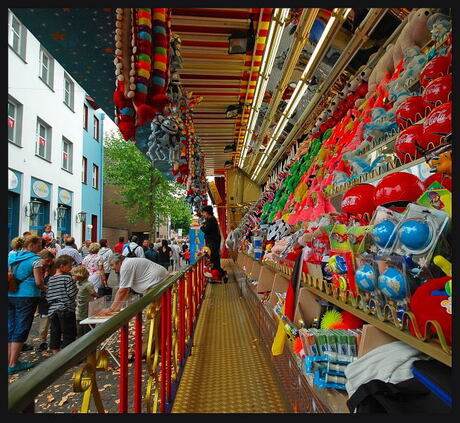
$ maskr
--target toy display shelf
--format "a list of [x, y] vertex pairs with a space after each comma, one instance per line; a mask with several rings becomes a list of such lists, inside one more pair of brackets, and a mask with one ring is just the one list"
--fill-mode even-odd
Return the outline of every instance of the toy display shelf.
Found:
[[[271, 359], [275, 367], [282, 382], [286, 383], [295, 396], [298, 396], [298, 401], [302, 402], [308, 399], [314, 398], [316, 405], [321, 412], [327, 413], [350, 413], [346, 403], [348, 396], [346, 392], [329, 388], [325, 389], [320, 389], [316, 388], [313, 382], [313, 375], [306, 374], [304, 368], [304, 362], [295, 353], [290, 342], [286, 342], [283, 354], [275, 357], [270, 354]], [[278, 324], [278, 318], [274, 312], [272, 307], [267, 303], [261, 303], [254, 290], [246, 289], [248, 302], [259, 322], [260, 328], [260, 334], [268, 350], [270, 349]], [[247, 286], [250, 286], [247, 281], [246, 282]], [[313, 412], [320, 412], [317, 410]]]
[[371, 172], [360, 176], [360, 177], [353, 181], [333, 187], [327, 194], [328, 198], [333, 198], [338, 196], [344, 193], [352, 187], [361, 183], [370, 183], [374, 181], [379, 180], [388, 175], [397, 172], [407, 169], [425, 162], [426, 161], [424, 157], [422, 157], [407, 163], [397, 166], [396, 163], [400, 160], [397, 158], [392, 160], [378, 167]]
[[[435, 43], [431, 40], [425, 44], [425, 45], [421, 50], [426, 53], [429, 49], [433, 48], [437, 50], [445, 45], [448, 39], [450, 32], [443, 37], [444, 38], [436, 43]], [[410, 91], [415, 91], [421, 88], [418, 79], [409, 84], [406, 88]]]
[[[420, 331], [411, 312], [404, 313], [401, 324], [397, 318], [396, 310], [387, 304], [383, 308], [372, 300], [367, 300], [359, 295], [355, 298], [350, 292], [342, 293], [334, 286], [325, 282], [323, 279], [314, 278], [309, 275], [305, 275], [303, 279], [306, 283], [304, 286], [311, 292], [344, 310], [348, 311], [363, 320], [373, 325], [384, 332], [402, 341], [437, 360], [451, 367], [452, 367], [452, 350], [447, 344], [439, 324], [436, 328], [437, 334], [437, 339], [433, 339], [421, 336]], [[418, 328], [418, 336], [416, 337], [411, 334], [407, 328], [409, 320]]]
[[[367, 156], [375, 152], [383, 152], [389, 149], [389, 147], [393, 146], [396, 139], [400, 131], [396, 132], [383, 138], [379, 138], [373, 141], [371, 146], [370, 146], [361, 153], [360, 156]], [[413, 125], [423, 124], [426, 118], [422, 118]], [[391, 153], [393, 153], [394, 149], [392, 149]]]

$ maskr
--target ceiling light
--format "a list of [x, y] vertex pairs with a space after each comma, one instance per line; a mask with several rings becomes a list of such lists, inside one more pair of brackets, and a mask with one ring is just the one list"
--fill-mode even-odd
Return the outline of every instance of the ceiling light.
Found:
[[239, 115], [238, 114], [242, 113], [242, 110], [243, 108], [241, 103], [237, 104], [228, 106], [225, 113], [226, 114], [226, 118], [234, 118]]
[[236, 151], [236, 146], [235, 142], [232, 144], [226, 145], [224, 149], [224, 152], [231, 152]]
[[276, 56], [283, 32], [285, 22], [289, 13], [290, 8], [277, 8], [273, 13], [268, 35], [266, 39], [265, 48], [261, 63], [258, 79], [255, 90], [246, 132], [244, 136], [242, 153], [239, 160], [238, 166], [243, 168], [244, 162], [248, 149], [248, 143], [252, 137], [262, 101], [265, 95], [267, 85]]
[[251, 14], [250, 20], [250, 24], [249, 28], [247, 32], [238, 30], [232, 33], [228, 39], [228, 54], [244, 54], [249, 51], [253, 50], [255, 39], [255, 34], [253, 26], [253, 18]]

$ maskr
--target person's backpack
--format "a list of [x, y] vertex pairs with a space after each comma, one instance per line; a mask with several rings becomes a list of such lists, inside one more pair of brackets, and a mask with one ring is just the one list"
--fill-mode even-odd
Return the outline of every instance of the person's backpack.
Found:
[[16, 278], [14, 274], [14, 269], [13, 271], [12, 266], [9, 266], [8, 271], [8, 292], [11, 293], [16, 293], [19, 287], [19, 283], [30, 277], [33, 273], [33, 272], [25, 277], [24, 279], [20, 279]]
[[137, 257], [136, 253], [135, 255], [135, 250], [140, 246], [137, 246], [131, 251], [129, 244], [127, 247], [128, 250], [128, 254], [125, 256], [129, 258], [130, 257]]

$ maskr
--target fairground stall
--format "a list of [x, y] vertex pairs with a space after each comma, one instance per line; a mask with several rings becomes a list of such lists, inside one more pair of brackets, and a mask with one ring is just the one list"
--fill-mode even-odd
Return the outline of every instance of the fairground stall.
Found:
[[[191, 232], [196, 240], [191, 264], [51, 358], [9, 385], [9, 410], [15, 412], [29, 412], [69, 368], [74, 370], [72, 400], [79, 412], [280, 413], [449, 413], [452, 405], [452, 249], [451, 245], [452, 189], [452, 18], [450, 9], [432, 8], [116, 8], [11, 8], [12, 12], [112, 118], [126, 142], [133, 142], [157, 168], [183, 186], [195, 218]], [[213, 280], [199, 227], [202, 207], [213, 204], [222, 234], [222, 263], [229, 275], [229, 284]], [[111, 359], [101, 343], [114, 337], [119, 366], [117, 398], [105, 397], [100, 380]], [[143, 338], [149, 346], [142, 354]]]

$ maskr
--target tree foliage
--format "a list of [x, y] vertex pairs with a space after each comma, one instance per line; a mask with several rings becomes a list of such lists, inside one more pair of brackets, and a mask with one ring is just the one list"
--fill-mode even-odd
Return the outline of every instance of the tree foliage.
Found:
[[151, 235], [155, 233], [160, 224], [166, 223], [166, 220], [169, 216], [178, 228], [188, 229], [191, 217], [189, 207], [185, 201], [185, 192], [178, 184], [168, 181], [164, 175], [158, 170], [153, 165], [135, 145], [134, 143], [125, 141], [113, 131], [105, 140], [105, 169], [104, 174], [106, 183], [117, 187], [117, 192], [120, 196], [120, 200], [113, 202], [122, 206], [127, 212], [127, 218], [131, 223], [140, 222], [148, 223], [151, 230]]

